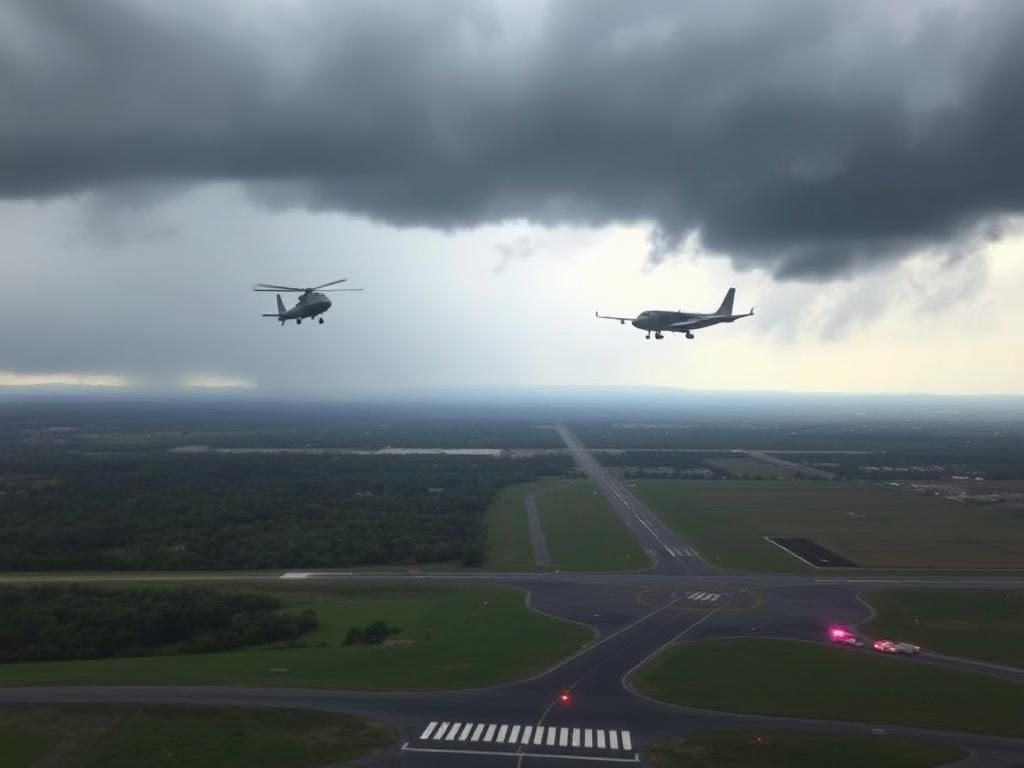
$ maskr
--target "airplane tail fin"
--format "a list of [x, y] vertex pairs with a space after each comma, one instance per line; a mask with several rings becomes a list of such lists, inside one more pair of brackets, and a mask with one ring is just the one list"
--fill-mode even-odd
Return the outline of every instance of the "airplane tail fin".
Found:
[[735, 294], [735, 288], [729, 288], [721, 305], [715, 314], [720, 315], [733, 315], [733, 306]]
[[277, 294], [276, 297], [278, 310], [278, 314], [284, 314], [286, 310], [280, 294]]

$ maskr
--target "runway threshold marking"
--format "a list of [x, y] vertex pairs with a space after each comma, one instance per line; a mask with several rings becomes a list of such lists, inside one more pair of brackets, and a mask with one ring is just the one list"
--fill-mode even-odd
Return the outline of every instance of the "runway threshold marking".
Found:
[[[634, 751], [631, 732], [626, 730], [575, 727], [463, 722], [429, 721], [411, 747], [407, 741], [405, 746], [410, 751], [438, 751], [462, 754], [511, 754], [489, 749], [473, 749], [478, 745], [494, 744], [521, 748], [514, 754], [541, 757], [604, 759], [614, 758], [635, 763], [631, 757], [622, 758], [621, 753]], [[559, 751], [526, 751], [532, 746], [539, 747], [543, 745]], [[579, 754], [587, 751], [605, 754], [588, 756]]]

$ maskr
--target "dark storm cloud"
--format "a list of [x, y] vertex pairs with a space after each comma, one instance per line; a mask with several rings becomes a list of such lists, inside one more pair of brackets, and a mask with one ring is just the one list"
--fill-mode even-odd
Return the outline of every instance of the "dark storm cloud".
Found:
[[172, 184], [225, 179], [245, 182], [264, 203], [347, 210], [395, 224], [449, 228], [520, 218], [546, 223], [655, 222], [651, 256], [661, 259], [697, 230], [705, 250], [729, 255], [738, 266], [764, 266], [780, 277], [824, 278], [928, 246], [955, 250], [1024, 207], [1024, 99], [1024, 4], [1012, 2], [931, 3], [849, 2], [607, 2], [579, 0], [494, 6], [487, 2], [181, 3], [98, 0], [86, 4], [15, 0], [0, 10], [0, 196], [43, 197], [134, 182]]

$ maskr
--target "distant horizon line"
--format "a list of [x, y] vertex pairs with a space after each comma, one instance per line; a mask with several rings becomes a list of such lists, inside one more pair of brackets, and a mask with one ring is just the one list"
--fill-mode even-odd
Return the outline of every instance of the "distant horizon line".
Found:
[[288, 391], [269, 392], [258, 387], [190, 387], [172, 388], [51, 384], [0, 386], [0, 400], [39, 399], [50, 397], [57, 399], [195, 400], [199, 399], [259, 402], [293, 401], [297, 399], [312, 403], [381, 402], [416, 399], [434, 399], [445, 396], [473, 394], [508, 397], [515, 396], [576, 393], [616, 395], [643, 395], [667, 397], [755, 398], [794, 397], [851, 399], [859, 398], [872, 399], [992, 400], [1024, 400], [1024, 393], [953, 393], [910, 391], [887, 392], [869, 391], [754, 389], [693, 389], [658, 385], [600, 384], [446, 385], [430, 385], [367, 389], [354, 389], [339, 393]]

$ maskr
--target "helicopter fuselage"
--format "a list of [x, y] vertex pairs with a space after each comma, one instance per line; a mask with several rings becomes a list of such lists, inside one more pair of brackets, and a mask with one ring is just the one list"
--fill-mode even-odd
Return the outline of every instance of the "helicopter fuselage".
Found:
[[297, 304], [287, 311], [279, 312], [277, 318], [283, 322], [289, 320], [301, 321], [306, 318], [314, 318], [326, 312], [332, 306], [332, 302], [325, 294], [317, 292], [310, 292], [300, 295]]

